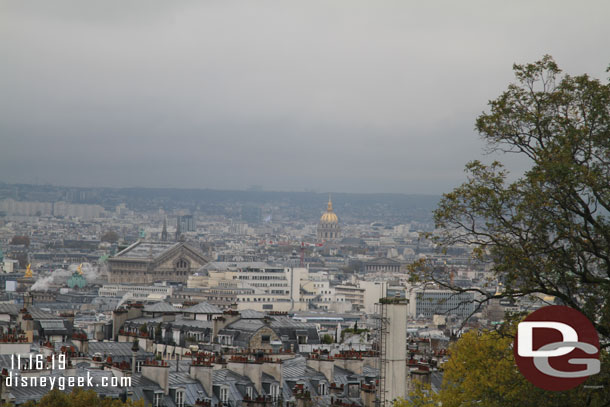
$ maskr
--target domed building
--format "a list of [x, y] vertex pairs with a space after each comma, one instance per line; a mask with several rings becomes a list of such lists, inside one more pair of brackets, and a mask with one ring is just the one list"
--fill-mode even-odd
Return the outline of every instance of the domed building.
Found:
[[321, 217], [318, 226], [317, 230], [317, 234], [318, 240], [322, 241], [333, 240], [339, 238], [340, 234], [340, 230], [339, 221], [337, 215], [333, 211], [332, 202], [329, 196], [329, 201], [327, 206], [327, 210]]

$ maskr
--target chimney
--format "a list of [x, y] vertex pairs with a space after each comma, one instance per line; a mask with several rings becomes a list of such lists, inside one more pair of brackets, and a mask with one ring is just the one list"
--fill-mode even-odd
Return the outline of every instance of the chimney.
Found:
[[306, 365], [311, 368], [317, 371], [320, 371], [320, 359], [316, 357], [316, 358], [309, 357], [306, 361]]
[[78, 350], [78, 351], [82, 353], [87, 354], [89, 350], [88, 347], [88, 338], [86, 333], [82, 332], [75, 332], [72, 336], [72, 341], [75, 346]]
[[32, 306], [33, 304], [33, 297], [32, 293], [28, 291], [23, 294], [24, 308], [27, 308]]
[[324, 374], [329, 383], [335, 382], [334, 377], [334, 361], [332, 360], [324, 359], [320, 359], [319, 369], [320, 373]]
[[142, 367], [142, 376], [158, 384], [163, 390], [165, 395], [169, 395], [169, 366], [165, 362], [161, 361], [152, 361], [148, 363], [145, 363]]
[[22, 308], [19, 312], [17, 319], [17, 323], [20, 329], [24, 332], [28, 342], [31, 343], [33, 342], [34, 332], [34, 323], [33, 319], [31, 315], [26, 308]]
[[361, 356], [358, 352], [353, 352], [347, 351], [339, 354], [335, 356], [334, 360], [335, 366], [341, 367], [354, 373], [358, 375], [362, 375], [363, 373], [364, 361]]
[[271, 376], [280, 383], [280, 387], [284, 386], [283, 385], [282, 368], [282, 363], [281, 359], [276, 361], [264, 361], [262, 365], [262, 372]]
[[133, 304], [127, 307], [129, 309], [121, 308], [113, 311], [112, 320], [112, 339], [115, 340], [120, 330], [126, 321], [132, 319], [138, 318], [142, 316], [142, 312], [143, 306], [140, 304]]
[[363, 383], [361, 387], [361, 391], [360, 393], [362, 402], [363, 402], [364, 407], [375, 407], [376, 394], [375, 387], [373, 384], [369, 384]]
[[258, 393], [261, 394], [262, 392], [262, 363], [255, 362], [253, 363], [249, 363], [245, 368], [245, 374], [253, 383]]
[[131, 368], [132, 374], [133, 376], [136, 372], [136, 362], [137, 364], [136, 356], [139, 350], [139, 344], [138, 339], [134, 339], [136, 340], [132, 343], [132, 349], [131, 347], [132, 355]]
[[228, 360], [227, 369], [235, 373], [248, 377], [253, 383], [258, 393], [262, 393], [262, 363], [259, 362], [249, 361], [247, 356], [235, 355]]
[[212, 339], [213, 341], [217, 338], [219, 331], [223, 329], [227, 326], [234, 322], [238, 321], [241, 317], [240, 313], [236, 311], [232, 310], [226, 310], [221, 317], [220, 315], [213, 320], [213, 334]]
[[213, 372], [214, 368], [212, 363], [196, 363], [194, 360], [189, 369], [189, 375], [196, 380], [200, 382], [203, 387], [205, 391], [207, 396], [211, 398], [213, 393]]

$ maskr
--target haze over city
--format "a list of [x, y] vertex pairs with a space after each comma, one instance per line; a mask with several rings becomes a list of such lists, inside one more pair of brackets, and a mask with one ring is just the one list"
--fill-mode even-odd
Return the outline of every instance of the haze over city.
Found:
[[[550, 53], [564, 71], [574, 74], [586, 73], [606, 79], [609, 2], [604, 1], [430, 2], [376, 2], [348, 1], [269, 2], [59, 1], [48, 2], [0, 2], [0, 95], [0, 181], [12, 183], [47, 183], [72, 186], [125, 186], [245, 189], [257, 184], [267, 190], [362, 192], [443, 193], [462, 181], [465, 162], [482, 156], [484, 145], [473, 129], [476, 116], [513, 80], [512, 63], [528, 63]], [[523, 170], [525, 161], [511, 160], [512, 169]]]
[[608, 407], [610, 398], [610, 177], [610, 1], [524, 0], [407, 1], [319, 0], [291, 1], [187, 0], [0, 0], [0, 406], [27, 407], [465, 407]]

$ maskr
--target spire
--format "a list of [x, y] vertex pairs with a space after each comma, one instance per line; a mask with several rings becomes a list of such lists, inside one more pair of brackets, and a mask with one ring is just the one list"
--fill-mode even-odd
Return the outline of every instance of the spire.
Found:
[[163, 223], [163, 228], [161, 234], [161, 240], [163, 241], [167, 241], [168, 236], [167, 233], [167, 220], [168, 219], [164, 218]]
[[329, 195], [329, 199], [327, 207], [327, 211], [330, 212], [334, 211], [333, 210], [331, 196], [330, 192]]

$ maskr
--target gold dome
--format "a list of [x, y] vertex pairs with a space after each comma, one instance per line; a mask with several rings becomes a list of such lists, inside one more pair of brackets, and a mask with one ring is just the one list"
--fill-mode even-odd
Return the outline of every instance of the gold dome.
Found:
[[329, 212], [327, 212], [323, 214], [320, 220], [321, 223], [338, 223], [338, 218], [335, 213]]
[[320, 219], [320, 223], [324, 223], [329, 224], [329, 223], [336, 224], [338, 223], [338, 219], [337, 215], [333, 212], [332, 202], [329, 196], [329, 201], [327, 207], [327, 211], [322, 215]]

